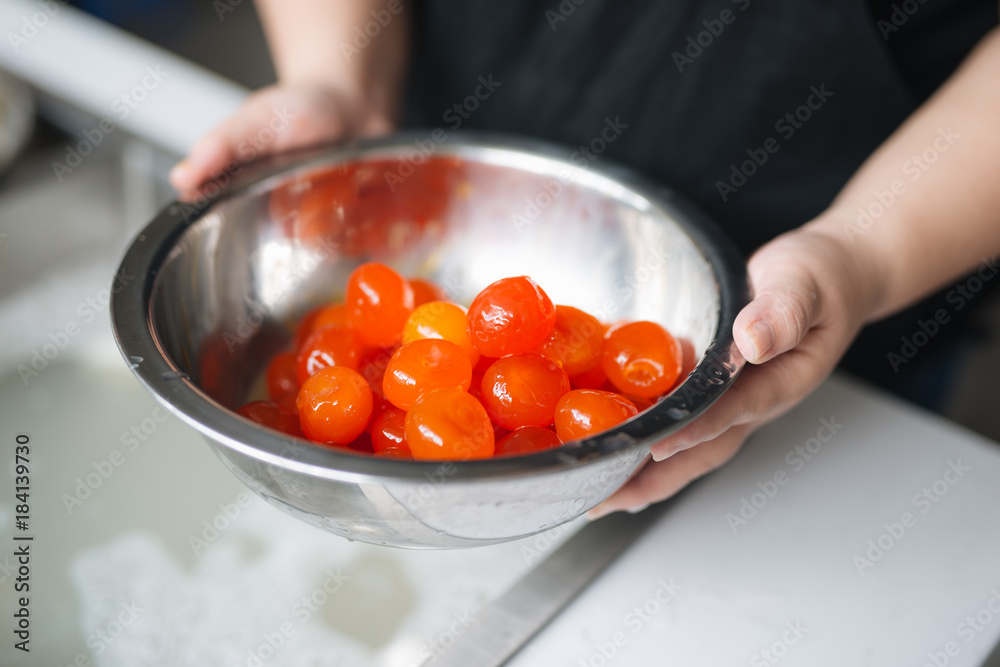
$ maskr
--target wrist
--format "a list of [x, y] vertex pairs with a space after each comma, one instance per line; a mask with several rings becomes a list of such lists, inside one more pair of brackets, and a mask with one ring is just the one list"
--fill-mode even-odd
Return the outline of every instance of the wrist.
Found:
[[343, 82], [331, 77], [319, 77], [300, 76], [289, 79], [281, 79], [277, 86], [285, 89], [302, 91], [316, 99], [325, 100], [324, 104], [343, 116], [348, 122], [350, 136], [371, 136], [388, 133], [394, 129], [398, 114], [395, 102], [390, 100], [387, 96], [376, 91], [361, 91], [355, 86]]
[[[329, 92], [339, 100], [339, 104], [356, 116], [362, 123], [361, 134], [370, 134], [390, 130], [400, 116], [404, 83], [406, 40], [391, 40], [392, 35], [379, 35], [384, 38], [378, 48], [372, 47], [349, 58], [338, 51], [322, 57], [303, 49], [297, 49], [276, 60], [279, 84], [283, 86], [309, 87]], [[398, 29], [403, 27], [393, 23]]]
[[884, 315], [884, 306], [887, 262], [877, 254], [877, 246], [859, 241], [850, 233], [852, 219], [849, 213], [836, 208], [829, 208], [797, 231], [813, 237], [823, 243], [826, 259], [817, 269], [831, 274], [827, 278], [839, 286], [843, 303], [839, 305], [857, 318], [859, 326], [875, 320]]

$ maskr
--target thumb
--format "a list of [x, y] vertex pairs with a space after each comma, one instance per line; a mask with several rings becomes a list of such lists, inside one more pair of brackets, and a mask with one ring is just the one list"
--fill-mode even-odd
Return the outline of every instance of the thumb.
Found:
[[799, 260], [798, 254], [792, 255], [794, 249], [770, 248], [766, 246], [748, 262], [748, 272], [756, 296], [740, 313], [734, 322], [733, 333], [736, 344], [747, 361], [756, 364], [763, 363], [797, 346], [813, 326], [819, 310], [819, 291], [815, 277]]
[[173, 167], [169, 175], [171, 185], [180, 192], [185, 192], [193, 190], [218, 172], [222, 171], [235, 156], [233, 148], [221, 129], [217, 128], [197, 142], [186, 158]]

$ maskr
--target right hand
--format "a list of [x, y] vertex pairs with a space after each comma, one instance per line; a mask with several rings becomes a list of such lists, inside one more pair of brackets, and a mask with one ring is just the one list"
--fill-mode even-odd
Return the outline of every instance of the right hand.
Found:
[[695, 479], [723, 465], [734, 456], [750, 433], [793, 408], [827, 378], [875, 307], [885, 280], [880, 267], [866, 251], [854, 250], [841, 234], [839, 218], [822, 216], [808, 226], [785, 233], [756, 250], [746, 266], [756, 296], [740, 312], [733, 325], [733, 338], [742, 356], [749, 362], [731, 388], [699, 417], [651, 447], [652, 461], [624, 486], [587, 514], [592, 519], [619, 510], [636, 511], [671, 496]]
[[171, 184], [179, 191], [182, 200], [194, 200], [201, 186], [235, 162], [242, 163], [266, 155], [333, 141], [387, 133], [393, 128], [392, 121], [381, 113], [370, 111], [334, 87], [315, 84], [276, 84], [252, 93], [237, 112], [198, 141], [186, 158], [176, 165], [170, 173]]

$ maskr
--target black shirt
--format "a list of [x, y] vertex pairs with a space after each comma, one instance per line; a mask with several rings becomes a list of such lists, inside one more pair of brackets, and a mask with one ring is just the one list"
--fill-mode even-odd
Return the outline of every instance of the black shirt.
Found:
[[[600, 156], [628, 165], [678, 190], [719, 220], [745, 253], [822, 212], [863, 161], [951, 74], [972, 48], [999, 21], [997, 0], [769, 0], [414, 0], [417, 11], [406, 123], [411, 126], [502, 131], [544, 139], [567, 146], [567, 156], [595, 139], [609, 120], [627, 126]], [[866, 345], [870, 353], [886, 372], [885, 355], [900, 329], [915, 321], [911, 312]], [[462, 107], [482, 76], [500, 85], [471, 111]]]
[[[978, 40], [997, 23], [997, 0], [918, 0], [855, 2], [732, 0], [418, 0], [417, 34], [408, 120], [411, 125], [504, 131], [546, 139], [573, 147], [589, 144], [609, 117], [628, 125], [620, 140], [609, 146], [606, 154], [682, 191], [722, 222], [745, 252], [819, 214], [873, 149], [949, 75]], [[495, 93], [462, 118], [449, 111], [472, 93], [482, 75], [501, 83]], [[772, 137], [780, 148], [742, 187], [733, 173]], [[807, 102], [814, 86], [833, 94], [801, 127], [781, 120]]]

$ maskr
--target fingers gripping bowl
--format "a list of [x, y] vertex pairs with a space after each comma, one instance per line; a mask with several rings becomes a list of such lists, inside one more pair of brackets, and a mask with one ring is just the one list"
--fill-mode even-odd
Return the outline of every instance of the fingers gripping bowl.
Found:
[[[506, 541], [536, 533], [575, 518], [617, 490], [644, 461], [651, 445], [697, 416], [728, 388], [744, 363], [732, 339], [732, 321], [749, 297], [745, 268], [736, 250], [716, 227], [670, 192], [620, 168], [574, 166], [557, 147], [482, 135], [453, 136], [429, 157], [417, 149], [419, 136], [399, 136], [281, 157], [246, 170], [241, 179], [193, 205], [175, 203], [153, 220], [133, 242], [119, 269], [125, 286], [112, 296], [111, 310], [117, 345], [141, 382], [166, 407], [199, 431], [233, 473], [271, 504], [315, 526], [359, 541], [413, 548], [465, 547]], [[547, 451], [520, 457], [445, 462], [381, 459], [323, 447], [258, 426], [232, 412], [245, 401], [268, 360], [293, 336], [287, 324], [318, 303], [333, 300], [352, 270], [366, 261], [381, 261], [408, 276], [425, 276], [445, 288], [451, 300], [467, 304], [485, 285], [508, 275], [529, 275], [544, 285], [554, 302], [575, 306], [608, 320], [654, 320], [691, 345], [696, 366], [678, 387], [654, 406], [609, 431]], [[350, 199], [330, 199], [330, 184], [350, 183]]]

